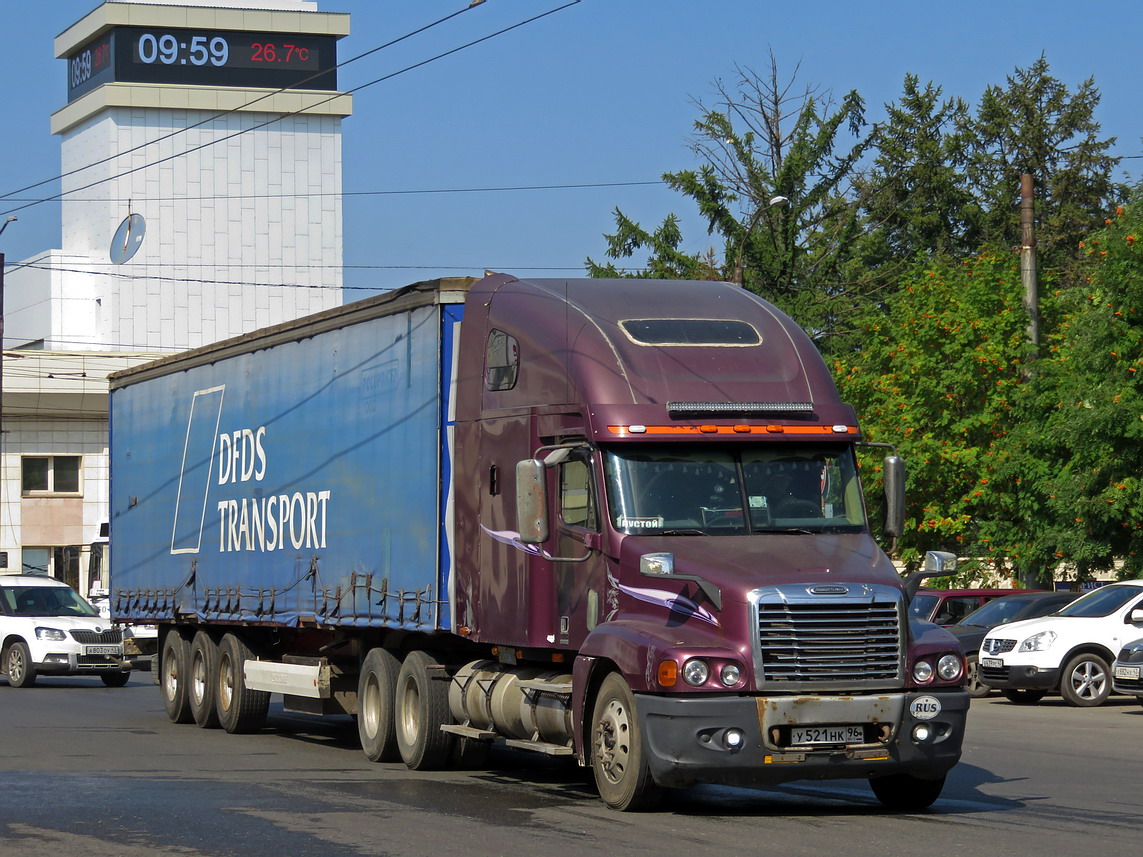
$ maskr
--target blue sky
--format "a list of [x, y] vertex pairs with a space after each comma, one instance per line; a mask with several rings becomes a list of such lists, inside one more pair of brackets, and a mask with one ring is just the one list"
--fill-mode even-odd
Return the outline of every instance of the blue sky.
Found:
[[[1097, 116], [1120, 156], [1143, 156], [1143, 109], [1137, 61], [1138, 2], [1041, 3], [989, 2], [770, 2], [759, 0], [584, 0], [551, 16], [361, 91], [344, 126], [344, 192], [415, 191], [657, 181], [662, 173], [696, 165], [687, 143], [699, 98], [710, 102], [715, 78], [732, 79], [735, 63], [764, 72], [772, 50], [784, 74], [798, 68], [798, 83], [826, 87], [838, 96], [854, 88], [866, 99], [868, 120], [879, 120], [909, 72], [975, 104], [985, 88], [1046, 54], [1053, 73], [1072, 88], [1091, 75], [1104, 96]], [[345, 282], [356, 289], [395, 287], [432, 276], [481, 273], [485, 268], [527, 275], [580, 275], [585, 256], [602, 257], [615, 206], [650, 227], [672, 210], [682, 216], [687, 249], [704, 250], [712, 243], [685, 199], [660, 185], [580, 189], [360, 195], [345, 199]], [[49, 133], [49, 115], [66, 103], [65, 64], [52, 56], [52, 38], [97, 5], [97, 0], [0, 0], [0, 31], [7, 36], [0, 60], [4, 128], [0, 136], [0, 194], [59, 173], [59, 141]], [[567, 0], [487, 0], [483, 5], [400, 45], [353, 64], [339, 73], [341, 88], [353, 88], [553, 8]], [[342, 61], [467, 6], [466, 0], [320, 0], [321, 10], [351, 13], [352, 33], [338, 47]], [[59, 245], [59, 207], [47, 204], [22, 211], [0, 240], [10, 262]], [[1137, 179], [1143, 159], [1124, 160], [1122, 170]]]

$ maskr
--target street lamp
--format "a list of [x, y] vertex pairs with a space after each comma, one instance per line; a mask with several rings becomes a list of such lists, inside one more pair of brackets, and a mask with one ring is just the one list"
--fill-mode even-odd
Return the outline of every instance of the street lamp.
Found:
[[787, 204], [789, 201], [787, 197], [778, 195], [771, 198], [766, 206], [758, 208], [752, 217], [738, 246], [735, 261], [733, 276], [731, 282], [740, 286], [744, 285], [743, 253], [745, 245], [762, 215], [774, 207]]

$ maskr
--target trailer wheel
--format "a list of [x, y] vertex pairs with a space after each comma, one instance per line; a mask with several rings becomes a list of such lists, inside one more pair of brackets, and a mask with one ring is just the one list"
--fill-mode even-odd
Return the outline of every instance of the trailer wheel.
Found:
[[605, 677], [596, 698], [590, 728], [591, 761], [594, 777], [600, 796], [610, 808], [622, 811], [646, 809], [655, 806], [661, 797], [661, 789], [654, 783], [644, 756], [643, 740], [639, 730], [634, 697], [626, 681], [616, 672]]
[[30, 650], [26, 643], [21, 640], [17, 640], [10, 645], [4, 655], [3, 669], [7, 673], [9, 686], [18, 688], [31, 687], [36, 681], [36, 671], [31, 658]]
[[130, 676], [130, 672], [126, 671], [110, 671], [101, 673], [100, 677], [104, 685], [108, 687], [123, 687], [128, 683]]
[[258, 731], [265, 722], [270, 700], [270, 692], [249, 689], [245, 684], [243, 666], [245, 661], [254, 659], [254, 653], [241, 638], [230, 632], [223, 636], [218, 648], [218, 662], [215, 706], [219, 723], [226, 732], [233, 734]]
[[196, 633], [190, 647], [189, 664], [188, 700], [195, 724], [203, 728], [217, 728], [219, 724], [215, 701], [218, 678], [218, 645], [205, 631], [201, 630]]
[[450, 711], [448, 699], [449, 678], [437, 660], [426, 652], [417, 650], [407, 654], [398, 674], [395, 696], [396, 741], [401, 757], [411, 770], [431, 770], [443, 768], [449, 759], [453, 744], [453, 736], [439, 728], [450, 721]]
[[164, 640], [159, 661], [159, 684], [164, 706], [170, 720], [176, 723], [190, 723], [194, 719], [190, 707], [188, 698], [189, 654], [189, 645], [186, 639], [177, 632], [172, 630], [167, 633]]
[[370, 650], [363, 661], [359, 677], [357, 704], [357, 726], [362, 749], [369, 760], [375, 762], [390, 762], [399, 760], [402, 756], [397, 744], [395, 720], [395, 701], [397, 684], [401, 666], [399, 659], [389, 650], [378, 647]]
[[943, 775], [936, 779], [925, 779], [907, 774], [895, 774], [870, 779], [870, 785], [874, 794], [885, 808], [897, 812], [914, 812], [926, 809], [940, 796], [946, 779]]

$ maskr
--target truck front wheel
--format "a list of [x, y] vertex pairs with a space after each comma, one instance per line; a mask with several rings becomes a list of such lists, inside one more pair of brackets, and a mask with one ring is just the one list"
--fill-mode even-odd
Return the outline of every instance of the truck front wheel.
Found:
[[190, 646], [188, 696], [189, 704], [195, 723], [202, 728], [218, 728], [219, 722], [216, 707], [216, 692], [218, 677], [218, 646], [205, 631], [201, 630], [196, 633]]
[[363, 661], [358, 683], [357, 714], [358, 731], [362, 748], [367, 758], [374, 762], [384, 762], [397, 761], [401, 756], [396, 739], [395, 716], [395, 700], [397, 684], [401, 663], [393, 653], [379, 646], [370, 650]]
[[946, 777], [942, 776], [936, 779], [925, 779], [907, 774], [897, 774], [870, 779], [870, 784], [874, 794], [884, 807], [890, 810], [900, 812], [915, 812], [928, 808], [941, 795]]
[[401, 757], [411, 770], [435, 770], [445, 766], [453, 748], [453, 736], [441, 730], [441, 726], [449, 722], [450, 714], [448, 699], [449, 678], [437, 660], [424, 651], [416, 650], [407, 655], [399, 671], [395, 695], [395, 711], [396, 741]]
[[164, 638], [160, 659], [159, 684], [164, 706], [170, 720], [176, 723], [188, 723], [193, 721], [193, 715], [190, 709], [187, 690], [189, 647], [187, 640], [176, 631], [171, 630]]
[[609, 807], [621, 811], [646, 809], [655, 805], [661, 797], [661, 791], [652, 779], [644, 755], [643, 739], [640, 733], [633, 694], [621, 675], [613, 672], [604, 679], [594, 705], [590, 731], [591, 761], [594, 777], [600, 796]]
[[216, 695], [216, 707], [219, 723], [225, 731], [232, 734], [258, 731], [266, 721], [270, 699], [270, 692], [249, 689], [245, 684], [243, 668], [245, 660], [254, 660], [253, 652], [242, 639], [228, 632], [223, 637], [218, 648], [218, 661]]

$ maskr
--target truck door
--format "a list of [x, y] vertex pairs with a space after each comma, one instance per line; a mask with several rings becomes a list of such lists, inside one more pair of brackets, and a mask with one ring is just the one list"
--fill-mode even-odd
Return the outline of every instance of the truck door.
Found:
[[562, 559], [555, 561], [557, 637], [558, 644], [578, 648], [600, 620], [601, 601], [604, 588], [605, 565], [601, 554], [591, 547], [598, 547], [600, 542], [599, 504], [590, 451], [586, 447], [572, 453], [558, 468], [553, 516], [555, 525], [554, 554]]

